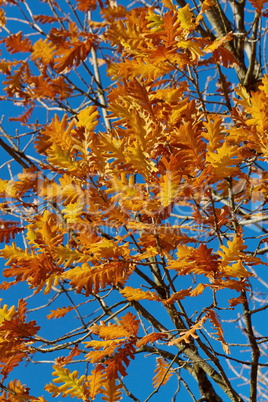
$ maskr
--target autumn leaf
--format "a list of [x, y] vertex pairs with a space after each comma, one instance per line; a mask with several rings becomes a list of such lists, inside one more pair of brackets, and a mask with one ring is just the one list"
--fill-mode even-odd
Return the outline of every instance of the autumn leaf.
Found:
[[215, 175], [217, 179], [234, 176], [237, 169], [237, 165], [241, 160], [241, 156], [240, 156], [238, 147], [229, 145], [224, 141], [223, 145], [214, 152], [208, 151], [206, 158], [207, 162], [213, 167]]
[[159, 333], [153, 332], [147, 335], [146, 335], [137, 342], [136, 345], [139, 348], [148, 343], [153, 343], [159, 340], [162, 340], [167, 338], [167, 334], [163, 333]]
[[184, 30], [190, 31], [194, 30], [196, 28], [196, 24], [194, 22], [194, 16], [191, 10], [190, 9], [189, 4], [185, 5], [185, 6], [180, 8], [177, 13], [177, 18], [180, 23], [181, 28], [186, 29]]
[[250, 2], [254, 8], [255, 8], [258, 13], [261, 13], [263, 6], [264, 8], [265, 3], [267, 3], [267, 0], [250, 0]]
[[49, 319], [63, 317], [69, 312], [73, 310], [73, 307], [60, 307], [56, 310], [54, 310], [50, 312], [51, 313], [47, 315], [48, 320]]
[[199, 337], [196, 333], [197, 330], [201, 329], [208, 317], [209, 316], [205, 315], [195, 324], [189, 329], [185, 331], [180, 332], [180, 336], [179, 337], [172, 340], [167, 344], [170, 346], [178, 343], [187, 342], [185, 343], [189, 343], [193, 340], [191, 338], [197, 339]]
[[5, 42], [7, 49], [11, 54], [19, 52], [31, 52], [32, 50], [32, 44], [29, 38], [28, 37], [24, 38], [22, 32], [18, 32], [17, 34], [10, 35], [10, 36], [6, 38]]
[[59, 49], [57, 52], [58, 57], [55, 60], [55, 67], [59, 73], [63, 73], [61, 72], [68, 71], [75, 66], [78, 66], [81, 62], [85, 60], [89, 53], [92, 47], [95, 43], [96, 38], [93, 34], [89, 35], [87, 40], [83, 42], [78, 42], [74, 43], [68, 48]]
[[103, 393], [102, 400], [106, 401], [107, 402], [117, 402], [122, 399], [121, 394], [122, 396], [121, 388], [122, 388], [121, 384], [117, 384], [116, 386], [116, 382], [115, 379], [111, 378], [112, 379], [107, 379], [102, 385], [103, 389]]
[[45, 388], [48, 392], [53, 393], [53, 397], [54, 396], [61, 394], [65, 397], [69, 396], [79, 398], [86, 400], [87, 398], [84, 386], [83, 385], [85, 380], [85, 376], [78, 377], [78, 372], [76, 371], [71, 372], [69, 369], [59, 366], [53, 366], [54, 370], [52, 374], [56, 378], [52, 381], [57, 384], [64, 383], [59, 386], [52, 384], [48, 384]]
[[153, 379], [153, 386], [154, 388], [158, 388], [160, 386], [164, 386], [173, 374], [170, 370], [170, 367], [168, 363], [162, 358], [157, 358], [156, 360], [156, 364], [155, 375]]
[[217, 339], [221, 342], [224, 352], [228, 354], [230, 353], [230, 351], [229, 347], [224, 338], [223, 333], [222, 327], [218, 318], [217, 315], [214, 310], [210, 310], [207, 312], [207, 316], [215, 328], [216, 330]]
[[144, 291], [140, 289], [137, 289], [127, 286], [119, 292], [129, 300], [137, 300], [135, 301], [142, 300], [154, 300], [159, 301], [161, 300], [158, 295], [152, 292], [148, 291]]
[[77, 118], [78, 122], [77, 125], [78, 127], [82, 126], [91, 131], [95, 129], [95, 128], [98, 123], [98, 112], [95, 106], [90, 106], [88, 107], [87, 107], [78, 113]]
[[10, 308], [5, 304], [0, 310], [0, 324], [2, 324], [4, 320], [10, 321], [11, 319], [15, 314], [15, 306], [10, 307]]
[[[5, 46], [0, 63], [3, 86], [2, 103], [5, 117], [1, 121], [1, 133], [0, 226], [1, 255], [4, 266], [0, 287], [4, 299], [11, 291], [19, 300], [17, 307], [3, 303], [0, 308], [0, 372], [2, 376], [0, 401], [44, 401], [43, 397], [31, 395], [32, 378], [25, 387], [19, 380], [6, 381], [7, 377], [20, 372], [23, 365], [41, 361], [53, 366], [53, 382], [46, 384], [46, 377], [38, 376], [39, 382], [53, 398], [116, 402], [123, 399], [142, 399], [137, 380], [129, 379], [143, 361], [147, 370], [153, 353], [157, 358], [152, 384], [146, 384], [149, 400], [175, 373], [193, 400], [201, 399], [208, 387], [213, 400], [219, 399], [218, 390], [236, 400], [249, 398], [246, 387], [242, 396], [238, 383], [221, 380], [230, 378], [230, 367], [226, 364], [229, 345], [241, 343], [240, 336], [246, 337], [245, 359], [235, 361], [235, 369], [250, 386], [250, 397], [255, 400], [265, 397], [266, 378], [260, 318], [251, 323], [250, 317], [264, 313], [267, 227], [268, 176], [266, 163], [268, 159], [268, 75], [259, 76], [265, 71], [266, 33], [266, 0], [250, 0], [248, 8], [234, 2], [230, 8], [222, 1], [177, 2], [169, 0], [135, 2], [90, 0], [43, 0], [35, 10], [29, 1], [0, 0], [1, 43]], [[43, 331], [46, 321], [53, 319], [49, 323], [53, 331]], [[171, 397], [181, 399], [179, 387]], [[190, 389], [192, 378], [196, 378], [197, 386]], [[256, 341], [261, 359], [256, 359]], [[220, 344], [224, 353], [216, 352]]]
[[166, 305], [175, 303], [175, 301], [180, 300], [182, 300], [187, 296], [191, 295], [190, 289], [183, 289], [183, 290], [173, 293], [171, 297], [163, 301], [163, 305], [164, 304]]
[[97, 0], [76, 0], [77, 4], [77, 9], [83, 12], [88, 12], [90, 10], [95, 10], [97, 6]]
[[54, 54], [56, 50], [56, 46], [55, 46], [50, 42], [46, 39], [39, 39], [38, 41], [34, 43], [33, 47], [33, 51], [31, 56], [33, 60], [41, 59], [41, 60], [44, 65], [48, 64], [52, 62], [54, 58]]
[[100, 391], [102, 385], [105, 381], [105, 374], [103, 365], [99, 364], [92, 370], [91, 375], [87, 376], [87, 382], [89, 382], [89, 392], [90, 396], [93, 400]]

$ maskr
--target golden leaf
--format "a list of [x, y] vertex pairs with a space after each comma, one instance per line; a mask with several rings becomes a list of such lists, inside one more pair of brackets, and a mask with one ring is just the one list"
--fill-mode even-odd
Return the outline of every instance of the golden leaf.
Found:
[[73, 223], [77, 222], [79, 218], [83, 212], [84, 205], [79, 202], [75, 202], [73, 203], [69, 203], [62, 211], [63, 215], [66, 220], [67, 223]]
[[255, 276], [253, 274], [246, 270], [241, 260], [239, 260], [239, 261], [231, 265], [224, 266], [222, 269], [222, 272], [227, 276], [241, 278], [246, 278], [251, 276]]
[[53, 385], [53, 389], [49, 384], [44, 388], [49, 392], [62, 393], [63, 397], [70, 396], [74, 398], [78, 398], [83, 400], [87, 400], [87, 396], [83, 385], [85, 381], [85, 374], [78, 378], [78, 371], [73, 371], [72, 373], [69, 369], [59, 366], [53, 366], [54, 370], [55, 371], [51, 374], [56, 377], [53, 381], [55, 384], [64, 383], [58, 387], [58, 391]]
[[178, 9], [177, 14], [177, 19], [180, 23], [180, 27], [186, 30], [192, 31], [193, 30], [196, 28], [196, 25], [193, 20], [194, 20], [194, 15], [190, 9], [190, 8], [189, 4], [185, 4], [187, 5], [183, 7]]
[[144, 291], [140, 289], [134, 288], [128, 286], [126, 287], [120, 291], [121, 294], [129, 300], [131, 301], [134, 300], [136, 301], [141, 300], [154, 300], [159, 301], [161, 300], [157, 294], [153, 292], [149, 291]]
[[36, 42], [34, 43], [33, 47], [33, 51], [31, 56], [33, 60], [41, 59], [42, 63], [45, 65], [50, 63], [53, 61], [56, 49], [56, 46], [54, 45], [46, 38], [47, 39], [40, 39]]
[[206, 157], [207, 162], [213, 167], [215, 176], [218, 179], [229, 177], [234, 175], [237, 170], [237, 165], [242, 159], [239, 153], [239, 148], [236, 146], [228, 145], [227, 142], [224, 142], [223, 145], [214, 152], [208, 151]]
[[81, 126], [86, 128], [87, 130], [92, 131], [94, 130], [98, 123], [98, 112], [95, 106], [89, 106], [79, 112], [77, 116], [78, 124], [77, 122], [77, 127], [79, 127]]
[[[4, 306], [0, 308], [0, 324], [5, 320], [11, 320], [11, 318], [15, 315], [16, 311], [15, 305], [9, 308], [6, 304]], [[1, 298], [0, 301], [2, 300]]]

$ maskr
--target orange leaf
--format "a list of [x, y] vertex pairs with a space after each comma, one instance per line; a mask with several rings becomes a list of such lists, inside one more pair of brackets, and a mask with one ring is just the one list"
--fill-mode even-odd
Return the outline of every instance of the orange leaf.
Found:
[[190, 343], [191, 341], [191, 337], [195, 339], [199, 338], [198, 337], [198, 335], [196, 335], [196, 331], [200, 329], [203, 325], [204, 323], [207, 319], [208, 318], [206, 314], [204, 317], [203, 317], [187, 331], [183, 331], [180, 333], [180, 337], [170, 341], [167, 345], [171, 346], [177, 343], [181, 343], [183, 342]]
[[213, 325], [216, 330], [217, 339], [221, 342], [224, 352], [228, 354], [230, 353], [229, 347], [224, 339], [223, 335], [223, 331], [220, 323], [215, 311], [211, 310], [209, 310], [206, 315], [209, 319]]
[[7, 49], [11, 54], [19, 52], [31, 52], [32, 50], [32, 44], [30, 40], [27, 37], [23, 39], [22, 32], [18, 32], [17, 34], [9, 35], [5, 40], [5, 42]]
[[152, 343], [158, 340], [164, 339], [167, 338], [167, 334], [163, 333], [159, 333], [153, 332], [147, 335], [146, 335], [137, 342], [136, 345], [139, 348], [148, 343]]
[[17, 222], [0, 220], [0, 243], [4, 243], [3, 242], [7, 243], [11, 240], [9, 239], [14, 239], [16, 234], [24, 230], [24, 228], [20, 227], [18, 227], [19, 223]]
[[120, 325], [125, 329], [126, 329], [130, 337], [131, 336], [137, 336], [138, 331], [139, 327], [139, 321], [132, 313], [128, 312], [127, 314], [120, 319]]
[[122, 398], [122, 394], [121, 389], [122, 385], [120, 384], [116, 385], [116, 380], [113, 378], [109, 378], [103, 383], [102, 384], [103, 389], [102, 394], [104, 395], [100, 398], [103, 400], [107, 402], [117, 402], [121, 400]]
[[70, 306], [68, 307], [60, 307], [55, 310], [51, 310], [50, 315], [49, 313], [46, 317], [49, 319], [54, 318], [58, 318], [63, 317], [70, 311], [74, 309], [75, 308]]
[[0, 331], [8, 331], [9, 335], [9, 336], [14, 337], [23, 338], [27, 338], [31, 337], [37, 333], [40, 328], [41, 327], [37, 326], [35, 321], [31, 321], [27, 323], [26, 322], [22, 322], [19, 317], [15, 317], [8, 321], [4, 321], [0, 326]]
[[163, 304], [168, 305], [166, 304], [171, 304], [175, 303], [175, 301], [184, 299], [187, 296], [191, 295], [190, 288], [188, 289], [184, 289], [174, 293], [169, 299], [163, 301]]
[[243, 296], [238, 296], [240, 297], [232, 298], [228, 300], [231, 307], [235, 307], [237, 305], [245, 302], [246, 300], [247, 299]]
[[91, 10], [95, 10], [97, 7], [97, 2], [99, 3], [101, 7], [103, 7], [102, 2], [99, 0], [76, 0], [77, 4], [77, 9], [83, 12], [87, 12]]
[[104, 366], [100, 364], [96, 364], [98, 365], [91, 371], [91, 375], [87, 377], [87, 381], [89, 382], [89, 387], [90, 397], [93, 401], [94, 400], [96, 395], [98, 394], [101, 387], [105, 380]]
[[267, 3], [268, 1], [266, 0], [249, 0], [250, 2], [259, 14], [260, 12], [261, 14], [262, 9], [266, 2]]
[[80, 63], [85, 60], [89, 53], [92, 47], [95, 43], [96, 37], [92, 33], [85, 42], [77, 42], [73, 43], [69, 48], [62, 48], [57, 51], [57, 55], [55, 67], [58, 73], [62, 73], [69, 70], [75, 66], [79, 66]]
[[157, 358], [156, 361], [157, 366], [156, 367], [155, 371], [155, 375], [153, 379], [153, 387], [156, 388], [162, 385], [162, 386], [166, 384], [169, 379], [172, 375], [172, 373], [170, 370], [169, 364], [162, 358]]
[[55, 359], [55, 364], [62, 367], [69, 363], [73, 360], [73, 357], [78, 356], [80, 353], [78, 346], [75, 346], [69, 354], [68, 356], [60, 357], [59, 357]]

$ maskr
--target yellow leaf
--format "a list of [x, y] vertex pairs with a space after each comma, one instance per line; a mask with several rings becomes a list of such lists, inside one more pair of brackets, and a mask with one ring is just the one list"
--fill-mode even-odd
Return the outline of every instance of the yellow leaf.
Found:
[[31, 56], [33, 60], [41, 59], [42, 63], [45, 65], [51, 63], [54, 59], [54, 55], [56, 50], [56, 46], [55, 46], [50, 42], [46, 39], [39, 39], [38, 41], [34, 43], [33, 47], [33, 51]]
[[182, 8], [179, 9], [177, 13], [177, 18], [180, 23], [181, 28], [188, 30], [192, 30], [195, 29], [196, 25], [193, 21], [193, 18], [194, 16], [190, 9], [189, 4], [188, 4]]
[[138, 260], [140, 260], [148, 258], [153, 257], [159, 254], [159, 250], [155, 247], [151, 246], [148, 247], [147, 247], [145, 252], [137, 255], [137, 256], [134, 257]]
[[194, 61], [200, 58], [204, 53], [200, 46], [200, 44], [192, 39], [191, 40], [187, 40], [181, 41], [178, 42], [177, 45], [179, 48], [187, 49], [190, 51], [192, 58]]
[[246, 270], [241, 260], [238, 261], [238, 262], [231, 265], [225, 266], [222, 270], [223, 273], [227, 276], [242, 278], [244, 277], [246, 278], [254, 275]]
[[[101, 340], [95, 340], [87, 342], [83, 342], [86, 344], [86, 348], [92, 348], [96, 351], [101, 349], [105, 350], [107, 355], [110, 355], [118, 345], [118, 344], [122, 343], [122, 338], [118, 338], [120, 339]], [[87, 355], [90, 356], [90, 353]]]
[[[6, 23], [6, 19], [4, 10], [2, 9], [0, 9], [0, 27], [4, 27], [5, 27]], [[1, 28], [0, 29], [1, 31]]]
[[[53, 382], [57, 384], [60, 383], [64, 383], [58, 387], [58, 392], [63, 394], [63, 397], [70, 396], [75, 398], [81, 399], [85, 401], [89, 398], [87, 398], [83, 384], [85, 381], [85, 374], [78, 378], [78, 371], [69, 372], [71, 371], [66, 368], [59, 366], [53, 366], [55, 371], [51, 374], [56, 377]], [[52, 389], [45, 388], [51, 393]], [[53, 391], [55, 393], [55, 387]]]
[[214, 0], [204, 0], [206, 1], [202, 1], [201, 13], [205, 13], [209, 8], [215, 5], [215, 4]]
[[66, 114], [60, 119], [58, 115], [55, 115], [51, 123], [42, 130], [37, 138], [36, 143], [37, 151], [45, 155], [52, 145], [52, 144], [60, 146], [58, 147], [64, 150], [70, 154], [70, 152], [72, 145], [72, 135], [71, 133], [75, 125], [75, 121], [74, 119], [68, 124], [68, 118]]
[[173, 0], [162, 0], [163, 5], [164, 5], [171, 10], [176, 10], [176, 5], [175, 7], [172, 1]]
[[119, 292], [125, 297], [129, 300], [131, 301], [134, 300], [136, 301], [141, 300], [152, 300], [159, 301], [161, 300], [156, 293], [149, 291], [144, 291], [140, 289], [136, 288], [137, 289], [128, 286]]
[[208, 115], [207, 118], [207, 122], [204, 122], [204, 126], [206, 127], [207, 132], [203, 133], [204, 138], [208, 141], [207, 148], [208, 151], [213, 152], [217, 150], [218, 148], [222, 146], [222, 141], [224, 140], [225, 136], [223, 132], [222, 133], [223, 129], [222, 125], [223, 121], [221, 117], [219, 115], [215, 114], [213, 115]]
[[80, 167], [79, 163], [74, 160], [70, 154], [70, 149], [66, 150], [64, 149], [59, 145], [55, 143], [53, 143], [48, 152], [48, 162], [55, 166], [71, 172], [73, 172], [78, 170], [79, 172]]
[[244, 107], [246, 109], [251, 106], [251, 100], [250, 95], [247, 91], [245, 87], [244, 87], [240, 84], [238, 84], [234, 89], [236, 93], [241, 99], [236, 99], [236, 102], [240, 105]]
[[148, 16], [147, 14], [146, 19], [148, 22], [147, 26], [149, 27], [152, 32], [157, 32], [161, 31], [161, 26], [162, 28], [163, 21], [162, 17], [158, 14], [156, 14], [153, 10], [149, 8], [148, 11]]
[[[262, 133], [267, 129], [268, 125], [267, 109], [268, 105], [268, 100], [264, 94], [263, 92], [259, 91], [257, 92], [252, 92], [251, 95], [251, 107], [246, 108], [247, 112], [251, 114], [252, 118], [246, 120], [247, 125], [251, 126], [252, 125], [256, 126], [258, 131]], [[265, 136], [266, 138], [266, 133]]]
[[203, 293], [203, 292], [206, 287], [207, 286], [201, 283], [200, 283], [191, 291], [190, 296], [197, 296]]
[[150, 99], [163, 100], [167, 103], [177, 105], [177, 102], [181, 99], [184, 92], [187, 92], [188, 87], [187, 83], [183, 82], [182, 81], [179, 88], [165, 88], [157, 89], [154, 95], [153, 93]]
[[168, 206], [173, 202], [175, 201], [178, 196], [179, 192], [179, 185], [181, 180], [181, 176], [176, 172], [167, 172], [161, 176], [160, 183], [160, 200], [161, 204], [164, 208]]
[[232, 35], [233, 34], [229, 33], [227, 35], [220, 37], [216, 38], [212, 43], [204, 48], [204, 52], [207, 53], [213, 52], [213, 51], [217, 49], [221, 46], [225, 44], [227, 42], [232, 40]]
[[126, 160], [127, 164], [128, 163], [135, 168], [137, 172], [144, 174], [147, 178], [151, 173], [158, 171], [152, 159], [151, 159], [149, 154], [145, 151], [143, 149], [141, 146], [139, 141], [135, 140], [132, 145], [129, 145], [127, 149]]
[[[220, 249], [218, 253], [221, 257], [221, 263], [219, 269], [224, 275], [229, 276], [241, 278], [246, 277], [252, 276], [252, 274], [245, 269], [243, 265], [242, 261], [246, 259], [247, 261], [247, 257], [243, 251], [247, 248], [243, 243], [243, 239], [239, 236], [235, 236], [233, 240], [227, 242], [227, 246], [221, 245]], [[232, 262], [236, 262], [234, 263], [231, 265]]]
[[240, 161], [242, 159], [239, 154], [239, 150], [237, 146], [232, 146], [227, 144], [227, 142], [224, 142], [223, 145], [214, 152], [208, 151], [206, 157], [207, 162], [214, 168], [215, 177], [219, 179], [227, 177], [234, 175], [237, 170], [237, 165]]
[[[5, 320], [11, 320], [11, 319], [14, 315], [16, 313], [16, 309], [15, 306], [13, 306], [8, 309], [8, 306], [5, 304], [4, 306], [0, 308], [0, 324]], [[2, 300], [1, 298], [0, 301]]]
[[78, 113], [77, 118], [78, 120], [77, 127], [81, 127], [80, 126], [84, 127], [88, 130], [93, 131], [97, 125], [98, 123], [98, 112], [95, 106], [89, 106], [87, 107]]
[[83, 211], [83, 207], [85, 207], [80, 202], [76, 202], [74, 203], [70, 203], [62, 210], [64, 218], [65, 220], [66, 218], [67, 223], [75, 223], [81, 215]]
[[233, 240], [229, 240], [227, 241], [227, 245], [221, 245], [219, 250], [218, 253], [220, 256], [222, 260], [222, 264], [228, 265], [228, 263], [235, 261], [236, 261], [241, 258], [243, 258], [244, 253], [242, 252], [247, 248], [244, 244], [243, 240], [241, 236], [235, 236]]
[[265, 94], [267, 98], [268, 96], [268, 74], [265, 74], [261, 81], [261, 84], [259, 85], [259, 89], [263, 91]]

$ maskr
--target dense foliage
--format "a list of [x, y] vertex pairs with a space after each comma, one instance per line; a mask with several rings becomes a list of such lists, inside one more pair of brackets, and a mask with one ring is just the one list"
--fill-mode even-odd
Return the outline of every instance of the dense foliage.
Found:
[[[1, 100], [5, 114], [0, 125], [2, 154], [0, 193], [2, 259], [5, 263], [1, 286], [3, 304], [0, 311], [1, 402], [38, 401], [53, 400], [57, 397], [85, 401], [125, 401], [174, 400], [253, 402], [267, 400], [267, 336], [263, 324], [266, 318], [268, 278], [266, 254], [267, 250], [268, 142], [268, 76], [266, 72], [267, 11], [263, 0], [201, 1], [135, 1], [131, 3], [99, 0], [2, 0], [0, 13], [2, 57], [0, 67], [3, 82]], [[23, 372], [32, 368], [40, 375], [24, 384]], [[49, 367], [50, 377], [42, 366]], [[15, 302], [6, 304], [11, 296]]]

